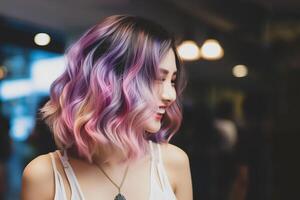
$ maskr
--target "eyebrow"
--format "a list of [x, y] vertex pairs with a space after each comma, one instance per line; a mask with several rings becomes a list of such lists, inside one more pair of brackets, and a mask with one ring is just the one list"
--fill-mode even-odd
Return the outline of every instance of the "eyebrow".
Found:
[[[158, 70], [164, 74], [168, 74], [170, 72], [168, 70], [164, 69], [160, 69]], [[178, 70], [174, 71], [173, 76], [176, 75], [177, 75], [177, 71]]]

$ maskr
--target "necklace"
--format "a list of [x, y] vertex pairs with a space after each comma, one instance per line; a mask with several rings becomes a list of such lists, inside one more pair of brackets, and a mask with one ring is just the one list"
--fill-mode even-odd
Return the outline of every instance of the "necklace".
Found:
[[121, 193], [121, 191], [120, 191], [126, 177], [128, 171], [129, 165], [130, 164], [128, 164], [125, 171], [124, 175], [121, 182], [120, 186], [117, 185], [108, 175], [100, 166], [101, 165], [97, 165], [97, 166], [101, 171], [114, 186], [118, 188], [118, 193], [115, 197], [114, 200], [126, 200], [126, 199]]

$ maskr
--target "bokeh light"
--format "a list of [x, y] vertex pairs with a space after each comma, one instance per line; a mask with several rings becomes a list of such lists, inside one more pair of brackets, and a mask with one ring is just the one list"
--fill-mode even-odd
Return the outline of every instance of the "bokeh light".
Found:
[[51, 40], [51, 37], [46, 33], [39, 33], [35, 35], [34, 40], [35, 44], [37, 44], [39, 46], [45, 46], [49, 44]]
[[187, 41], [183, 41], [177, 48], [177, 52], [178, 51], [180, 57], [184, 60], [191, 61], [196, 60], [200, 58], [200, 51], [198, 46], [195, 41], [189, 40], [185, 40]]
[[244, 77], [248, 75], [248, 70], [246, 66], [244, 65], [237, 65], [233, 67], [232, 72], [234, 76], [239, 78]]
[[223, 49], [217, 40], [211, 39], [207, 39], [202, 46], [200, 52], [201, 50], [201, 57], [208, 60], [217, 60], [223, 57], [224, 53], [224, 51]]

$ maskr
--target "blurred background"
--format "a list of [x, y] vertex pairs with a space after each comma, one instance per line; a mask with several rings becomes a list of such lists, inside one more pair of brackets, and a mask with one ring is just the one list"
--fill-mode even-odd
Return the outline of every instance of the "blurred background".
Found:
[[0, 199], [11, 200], [19, 199], [22, 171], [28, 162], [38, 155], [46, 153], [55, 149], [50, 131], [39, 118], [37, 111], [48, 99], [50, 83], [65, 70], [63, 54], [66, 48], [88, 28], [107, 16], [115, 14], [128, 14], [139, 15], [156, 21], [175, 34], [179, 51], [189, 76], [189, 82], [185, 92], [183, 101], [184, 111], [184, 120], [179, 132], [171, 141], [186, 151], [190, 158], [193, 181], [194, 199], [199, 200], [270, 200], [299, 199], [299, 137], [300, 63], [300, 1], [292, 0], [131, 0], [0, 0], [0, 185]]

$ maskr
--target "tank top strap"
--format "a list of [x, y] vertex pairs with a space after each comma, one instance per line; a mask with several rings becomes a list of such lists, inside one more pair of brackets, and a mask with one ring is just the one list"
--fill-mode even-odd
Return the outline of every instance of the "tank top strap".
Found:
[[154, 150], [153, 143], [150, 139], [149, 142], [150, 149], [151, 159], [152, 161], [156, 161], [155, 155], [154, 154]]
[[164, 169], [162, 159], [160, 147], [159, 143], [153, 143], [152, 147], [151, 148], [153, 157], [153, 161], [156, 167], [158, 175], [159, 180], [161, 184], [163, 192], [166, 188], [166, 185], [164, 175]]
[[54, 156], [52, 152], [48, 153], [50, 154], [51, 161], [54, 175], [55, 191], [55, 195], [54, 199], [67, 199], [65, 190], [63, 180], [57, 168]]
[[68, 159], [67, 152], [66, 150], [63, 150], [63, 155], [59, 152], [61, 151], [57, 151], [59, 157], [62, 164], [64, 168], [64, 169], [69, 167]]
[[49, 153], [50, 155], [52, 166], [54, 173], [55, 179], [57, 179], [57, 175], [59, 175], [55, 172], [57, 172], [57, 167], [56, 166], [54, 157], [52, 152]]
[[158, 159], [161, 164], [163, 164], [162, 156], [161, 149], [160, 145], [158, 144], [157, 143], [158, 155]]
[[159, 144], [155, 142], [150, 141], [151, 155], [155, 164], [158, 164], [160, 161], [161, 163], [159, 154], [159, 150], [158, 147], [159, 149]]
[[69, 162], [68, 155], [67, 156], [67, 151], [65, 148], [63, 151], [63, 156], [58, 150], [58, 154], [62, 164], [64, 168], [65, 173], [69, 182], [71, 191], [71, 199], [84, 199], [84, 197], [77, 179], [73, 169]]

